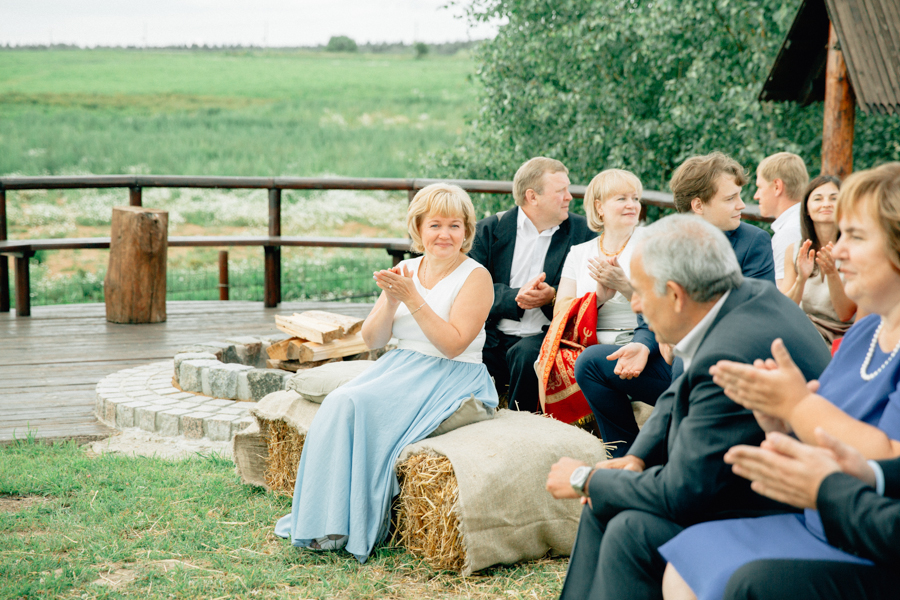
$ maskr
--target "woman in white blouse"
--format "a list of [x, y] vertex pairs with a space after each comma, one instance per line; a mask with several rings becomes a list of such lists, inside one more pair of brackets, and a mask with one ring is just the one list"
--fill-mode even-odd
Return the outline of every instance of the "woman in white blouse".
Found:
[[640, 200], [642, 192], [642, 183], [633, 173], [618, 169], [608, 169], [595, 176], [585, 191], [584, 206], [589, 228], [600, 233], [598, 238], [572, 247], [565, 261], [557, 293], [556, 310], [569, 305], [570, 300], [581, 297], [590, 292], [597, 292], [598, 317], [597, 330], [599, 344], [623, 345], [631, 341], [637, 322], [630, 305], [632, 290], [629, 280], [631, 254], [639, 237]]

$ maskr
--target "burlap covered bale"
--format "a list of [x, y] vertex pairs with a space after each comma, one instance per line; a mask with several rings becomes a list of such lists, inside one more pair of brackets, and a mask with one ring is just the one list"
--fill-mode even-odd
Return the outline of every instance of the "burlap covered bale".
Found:
[[639, 428], [642, 428], [645, 423], [652, 413], [654, 407], [643, 402], [635, 401], [631, 403], [635, 419]]
[[605, 444], [587, 432], [555, 420], [521, 412], [501, 410], [494, 419], [473, 424], [434, 438], [429, 438], [406, 447], [397, 462], [402, 489], [397, 504], [397, 531], [394, 538], [437, 568], [458, 570], [467, 575], [495, 564], [507, 564], [539, 558], [550, 552], [560, 555], [571, 554], [581, 510], [578, 501], [555, 501], [545, 489], [546, 479], [551, 466], [564, 455], [593, 464], [607, 457]]
[[[292, 496], [301, 454], [307, 432], [320, 405], [306, 400], [295, 391], [279, 391], [265, 396], [250, 412], [258, 423], [260, 434], [266, 445], [266, 456], [263, 477], [266, 488], [277, 493]], [[258, 472], [246, 477], [259, 477]]]
[[268, 455], [267, 444], [261, 433], [259, 423], [255, 421], [243, 430], [235, 434], [233, 444], [233, 456], [235, 464], [235, 469], [243, 484], [253, 485], [269, 489], [265, 479], [265, 474]]

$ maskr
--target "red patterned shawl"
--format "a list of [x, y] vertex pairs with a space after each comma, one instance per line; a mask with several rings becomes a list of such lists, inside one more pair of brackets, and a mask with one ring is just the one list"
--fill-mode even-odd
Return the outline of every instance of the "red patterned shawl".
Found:
[[554, 317], [542, 345], [537, 366], [541, 407], [544, 413], [566, 423], [572, 423], [591, 414], [591, 410], [575, 380], [574, 365], [578, 356], [586, 347], [596, 344], [597, 307], [596, 294], [592, 292], [572, 301], [568, 308], [559, 311]]

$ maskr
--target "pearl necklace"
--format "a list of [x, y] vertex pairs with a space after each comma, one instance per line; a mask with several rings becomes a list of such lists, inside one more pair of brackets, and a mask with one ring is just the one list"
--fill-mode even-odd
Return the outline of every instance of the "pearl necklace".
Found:
[[877, 377], [881, 372], [892, 360], [900, 350], [900, 340], [897, 344], [890, 355], [885, 361], [877, 370], [870, 374], [865, 373], [874, 355], [875, 347], [877, 343], [879, 335], [884, 325], [883, 319], [875, 332], [866, 356], [860, 368], [860, 375], [864, 381], [870, 381]]
[[631, 234], [619, 250], [615, 252], [611, 253], [606, 251], [603, 247], [603, 243], [602, 243], [605, 231], [601, 233], [598, 241], [598, 245], [601, 253], [608, 257], [617, 256], [624, 250], [630, 240]]

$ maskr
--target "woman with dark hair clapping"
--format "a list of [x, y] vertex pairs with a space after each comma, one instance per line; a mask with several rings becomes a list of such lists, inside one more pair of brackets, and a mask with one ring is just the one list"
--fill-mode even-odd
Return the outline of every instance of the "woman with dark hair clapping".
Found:
[[841, 182], [836, 176], [820, 175], [809, 184], [800, 211], [802, 244], [788, 246], [785, 255], [785, 277], [782, 286], [784, 293], [797, 303], [805, 312], [829, 345], [851, 327], [857, 306], [845, 293], [843, 280], [835, 264], [833, 248], [839, 237], [839, 231], [834, 219], [837, 198]]

